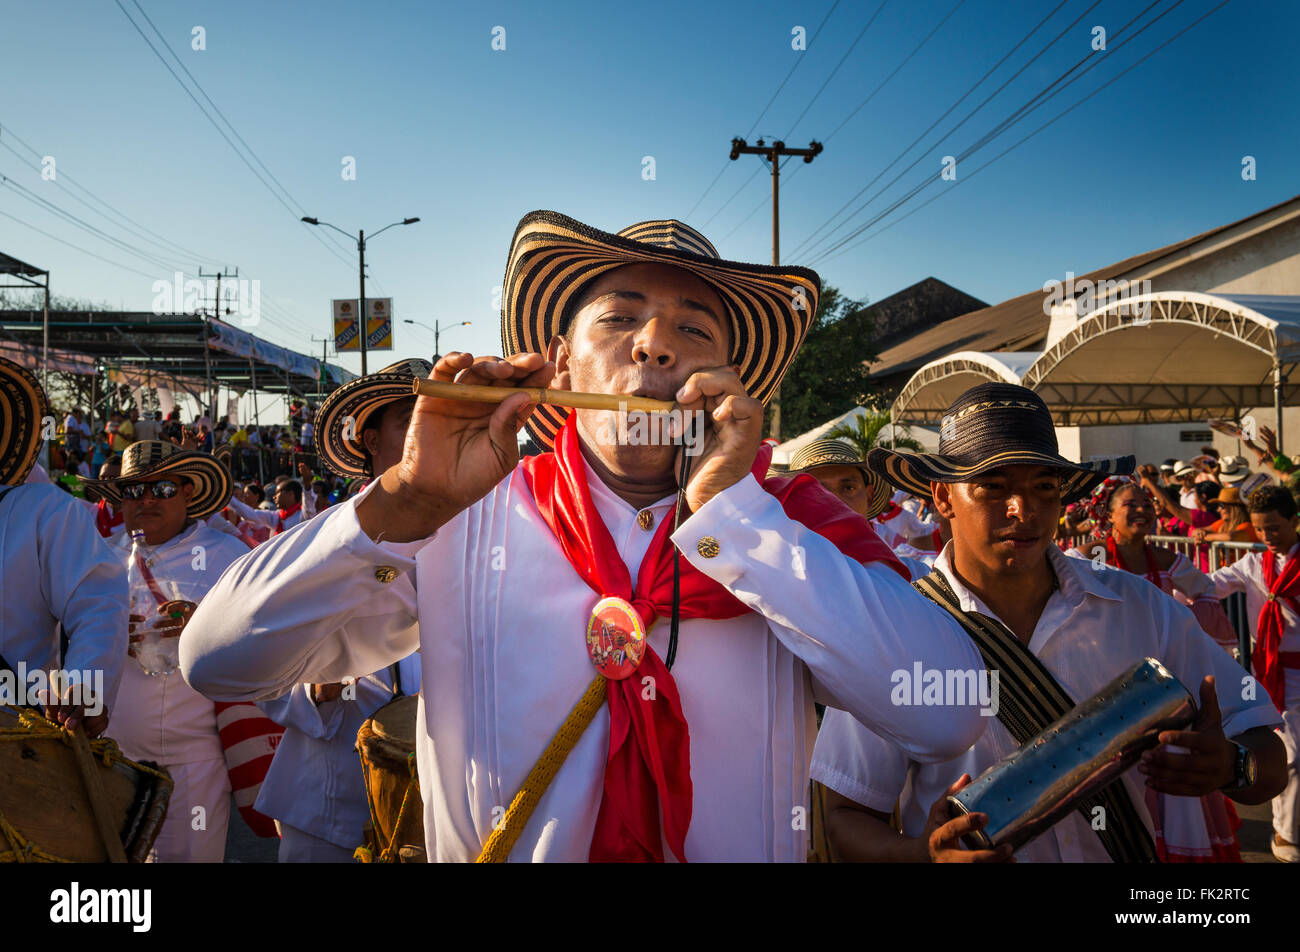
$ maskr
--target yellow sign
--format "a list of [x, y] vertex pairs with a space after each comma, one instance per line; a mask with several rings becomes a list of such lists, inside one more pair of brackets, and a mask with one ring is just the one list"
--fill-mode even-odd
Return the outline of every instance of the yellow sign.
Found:
[[[366, 300], [367, 320], [367, 350], [393, 350], [392, 325], [392, 300], [387, 298], [371, 299]], [[360, 351], [358, 312], [358, 301], [354, 299], [335, 299], [333, 303], [333, 317], [336, 351], [341, 353]]]

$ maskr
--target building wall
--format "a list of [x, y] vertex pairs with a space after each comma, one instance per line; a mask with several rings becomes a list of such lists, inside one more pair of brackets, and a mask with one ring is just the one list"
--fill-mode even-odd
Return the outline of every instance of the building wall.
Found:
[[[1139, 424], [1056, 428], [1061, 453], [1068, 458], [1083, 461], [1095, 456], [1135, 455], [1139, 463], [1150, 462], [1158, 464], [1166, 458], [1186, 459], [1199, 454], [1201, 445], [1211, 445], [1222, 455], [1243, 455], [1254, 470], [1257, 457], [1237, 440], [1211, 430], [1206, 423], [1183, 423]], [[1283, 451], [1292, 456], [1300, 454], [1300, 407], [1283, 407], [1284, 436]], [[1267, 426], [1276, 432], [1276, 416], [1272, 407], [1246, 409], [1242, 419], [1253, 418], [1256, 429]], [[1181, 439], [1184, 434], [1195, 438], [1187, 440]]]
[[1152, 278], [1152, 291], [1178, 290], [1227, 293], [1300, 295], [1300, 220], [1291, 220], [1215, 252], [1159, 274]]

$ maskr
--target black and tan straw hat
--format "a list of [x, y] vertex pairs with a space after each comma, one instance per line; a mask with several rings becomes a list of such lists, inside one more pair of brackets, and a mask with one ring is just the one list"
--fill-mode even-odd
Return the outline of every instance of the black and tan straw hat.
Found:
[[226, 506], [232, 495], [232, 481], [226, 466], [211, 455], [187, 450], [167, 441], [147, 440], [133, 443], [123, 452], [120, 476], [114, 479], [95, 479], [81, 478], [83, 485], [94, 488], [110, 501], [120, 506], [124, 500], [120, 485], [148, 478], [167, 476], [185, 477], [194, 483], [194, 493], [186, 509], [190, 519], [201, 520]]
[[868, 466], [895, 486], [923, 498], [930, 498], [930, 482], [962, 482], [1000, 467], [1010, 465], [1042, 465], [1062, 469], [1062, 501], [1067, 503], [1083, 497], [1108, 476], [1129, 474], [1135, 469], [1135, 457], [1127, 456], [1077, 463], [1061, 457], [1050, 411], [1039, 396], [1026, 388], [1004, 383], [986, 383], [965, 391], [949, 408], [942, 420], [938, 454], [908, 454], [876, 448], [868, 454]]
[[[504, 356], [532, 352], [545, 353], [552, 338], [562, 332], [561, 321], [574, 300], [591, 280], [614, 268], [630, 264], [661, 263], [683, 268], [707, 282], [726, 304], [733, 340], [732, 362], [740, 366], [739, 379], [750, 396], [765, 403], [772, 396], [804, 338], [817, 307], [821, 280], [813, 270], [789, 266], [768, 266], [724, 261], [704, 235], [677, 220], [649, 221], [632, 225], [615, 234], [600, 231], [554, 211], [534, 211], [523, 217], [513, 237], [503, 286], [502, 345]], [[548, 450], [569, 410], [542, 404], [527, 423], [531, 435]]]
[[0, 485], [16, 486], [23, 483], [35, 463], [41, 447], [43, 420], [50, 415], [45, 394], [38, 381], [28, 370], [4, 358], [0, 358]]
[[888, 508], [892, 494], [892, 488], [887, 482], [869, 468], [860, 458], [855, 448], [844, 440], [830, 438], [822, 438], [811, 442], [791, 456], [788, 475], [806, 472], [811, 473], [820, 468], [831, 466], [852, 466], [861, 472], [870, 497], [865, 517], [871, 519]]
[[383, 368], [377, 372], [350, 381], [329, 394], [321, 406], [316, 419], [314, 440], [318, 455], [335, 472], [351, 477], [372, 476], [368, 469], [369, 463], [361, 442], [362, 432], [368, 417], [383, 406], [402, 399], [413, 398], [412, 381], [415, 377], [428, 378], [433, 366], [423, 359], [406, 359]]

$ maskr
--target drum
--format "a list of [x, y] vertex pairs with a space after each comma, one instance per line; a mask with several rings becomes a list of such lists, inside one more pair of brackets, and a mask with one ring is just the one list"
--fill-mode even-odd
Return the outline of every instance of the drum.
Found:
[[379, 709], [358, 731], [356, 748], [360, 755], [371, 820], [365, 831], [366, 844], [357, 851], [357, 858], [364, 862], [425, 862], [425, 838], [423, 824], [423, 807], [415, 765], [415, 741], [418, 695], [399, 697]]
[[[109, 860], [74, 752], [62, 727], [28, 708], [0, 707], [0, 821], [0, 862], [58, 862], [100, 863]], [[164, 819], [173, 784], [165, 769], [127, 759], [110, 738], [89, 742], [111, 820], [118, 829], [128, 862], [144, 862]]]

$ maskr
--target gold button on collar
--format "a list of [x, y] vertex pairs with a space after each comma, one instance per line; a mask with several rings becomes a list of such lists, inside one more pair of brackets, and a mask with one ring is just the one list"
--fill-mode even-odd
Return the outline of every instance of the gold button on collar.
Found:
[[375, 578], [380, 582], [385, 584], [390, 583], [396, 579], [399, 573], [395, 568], [391, 566], [382, 565], [376, 567], [374, 571]]
[[720, 553], [720, 546], [716, 538], [709, 536], [705, 536], [700, 539], [697, 544], [697, 550], [702, 557], [707, 558], [714, 558]]
[[644, 530], [649, 530], [653, 527], [655, 519], [652, 510], [641, 510], [637, 515], [636, 520], [639, 527]]

